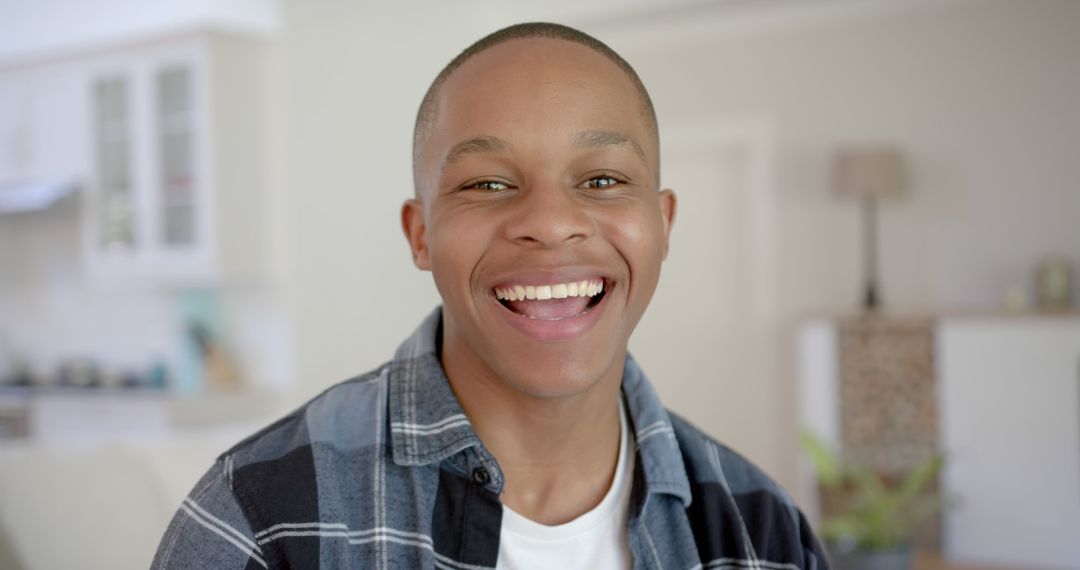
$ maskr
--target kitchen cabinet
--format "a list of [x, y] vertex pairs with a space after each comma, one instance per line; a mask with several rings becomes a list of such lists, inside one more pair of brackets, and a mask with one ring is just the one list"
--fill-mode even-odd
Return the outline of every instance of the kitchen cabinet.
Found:
[[82, 87], [77, 76], [53, 67], [20, 66], [8, 69], [0, 64], [0, 215], [39, 209], [70, 193], [81, 168], [84, 145], [81, 137], [70, 135], [85, 132], [86, 127], [82, 113]]
[[112, 284], [216, 285], [223, 282], [258, 280], [266, 270], [266, 214], [270, 203], [268, 143], [271, 120], [268, 96], [272, 91], [272, 42], [265, 37], [197, 29], [119, 45], [88, 46], [77, 51], [14, 61], [0, 61], [0, 193], [0, 215], [47, 207], [56, 189], [74, 188], [80, 195], [81, 256], [90, 278]]
[[226, 282], [259, 280], [266, 270], [265, 235], [268, 203], [266, 94], [270, 77], [270, 50], [265, 40], [212, 32], [192, 32], [107, 50], [76, 59], [71, 66], [82, 78], [86, 129], [79, 137], [85, 144], [84, 200], [82, 206], [82, 247], [86, 270], [92, 279], [106, 283], [147, 283], [181, 286], [218, 285]]
[[0, 185], [10, 186], [32, 175], [34, 171], [34, 137], [38, 115], [33, 86], [28, 80], [32, 74], [24, 70], [7, 73], [6, 81], [0, 82], [0, 151]]

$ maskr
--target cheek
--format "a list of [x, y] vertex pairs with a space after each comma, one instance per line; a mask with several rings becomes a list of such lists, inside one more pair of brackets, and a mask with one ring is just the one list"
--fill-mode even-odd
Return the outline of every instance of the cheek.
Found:
[[624, 212], [620, 215], [611, 217], [605, 225], [608, 229], [609, 240], [620, 253], [633, 271], [648, 271], [659, 264], [663, 256], [664, 237], [662, 221], [657, 212], [645, 209], [638, 209]]
[[478, 262], [483, 256], [490, 232], [483, 224], [483, 220], [468, 216], [454, 215], [432, 216], [428, 230], [428, 246], [433, 276], [440, 291], [445, 295], [469, 286], [469, 280]]

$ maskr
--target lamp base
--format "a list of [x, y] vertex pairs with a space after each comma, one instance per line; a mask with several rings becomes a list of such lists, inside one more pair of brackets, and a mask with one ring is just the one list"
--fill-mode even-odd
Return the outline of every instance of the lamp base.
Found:
[[869, 312], [877, 310], [881, 308], [881, 301], [876, 284], [872, 283], [867, 283], [863, 303], [863, 309]]

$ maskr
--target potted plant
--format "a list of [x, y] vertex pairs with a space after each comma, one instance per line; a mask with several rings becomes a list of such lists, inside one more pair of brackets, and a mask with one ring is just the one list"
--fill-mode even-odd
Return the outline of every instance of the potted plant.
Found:
[[827, 504], [831, 507], [822, 519], [820, 531], [830, 558], [831, 566], [836, 570], [909, 570], [911, 566], [913, 535], [923, 523], [940, 511], [942, 504], [939, 494], [928, 489], [940, 471], [943, 459], [935, 455], [898, 477], [886, 477], [864, 465], [844, 460], [826, 446], [821, 440], [809, 433], [803, 433], [803, 444], [812, 459]]

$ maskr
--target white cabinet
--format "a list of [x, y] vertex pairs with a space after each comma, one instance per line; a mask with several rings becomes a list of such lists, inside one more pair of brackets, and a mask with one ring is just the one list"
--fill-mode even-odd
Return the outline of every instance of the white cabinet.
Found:
[[82, 59], [79, 63], [84, 81], [88, 119], [84, 140], [89, 150], [85, 199], [83, 207], [83, 253], [89, 275], [102, 282], [149, 282], [171, 285], [216, 284], [226, 280], [258, 278], [263, 269], [266, 202], [268, 198], [265, 175], [265, 102], [268, 77], [267, 48], [260, 40], [231, 38], [220, 34], [198, 33], [130, 46]]
[[0, 85], [0, 184], [7, 186], [23, 181], [35, 173], [35, 140], [37, 132], [38, 105], [35, 87], [30, 80], [34, 74], [26, 70], [18, 70], [4, 75]]
[[190, 40], [110, 54], [87, 65], [86, 86], [90, 115], [89, 149], [90, 165], [84, 214], [84, 249], [88, 267], [96, 277], [166, 276], [172, 278], [207, 278], [212, 274], [209, 198], [213, 190], [208, 168], [210, 150], [206, 103], [206, 54], [203, 44]]
[[194, 30], [122, 45], [105, 45], [41, 58], [0, 62], [0, 214], [36, 209], [17, 205], [54, 188], [81, 190], [81, 257], [92, 280], [109, 284], [216, 285], [229, 281], [256, 282], [265, 277], [268, 238], [270, 129], [274, 119], [268, 109], [273, 86], [273, 47], [270, 39], [233, 33]]
[[[942, 550], [945, 558], [956, 563], [1021, 568], [1080, 569], [1080, 315], [944, 316], [937, 318], [934, 333], [934, 369], [937, 411], [937, 443], [946, 460], [940, 486], [953, 505], [942, 514]], [[840, 328], [834, 319], [820, 319], [802, 324], [797, 335], [801, 424], [838, 449], [841, 445], [843, 408], [840, 357]], [[816, 480], [807, 461], [800, 466], [800, 492], [810, 517], [818, 515]]]
[[21, 67], [5, 68], [0, 65], [0, 214], [36, 210], [49, 204], [56, 198], [70, 193], [83, 170], [85, 147], [83, 139], [70, 134], [86, 132], [81, 82], [77, 76], [55, 67]]
[[1080, 568], [1080, 317], [1017, 318], [951, 318], [942, 321], [937, 340], [939, 384], [941, 407], [941, 444], [948, 456], [942, 483], [960, 503], [944, 515], [944, 547], [946, 555], [953, 560], [1024, 567]]

